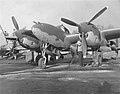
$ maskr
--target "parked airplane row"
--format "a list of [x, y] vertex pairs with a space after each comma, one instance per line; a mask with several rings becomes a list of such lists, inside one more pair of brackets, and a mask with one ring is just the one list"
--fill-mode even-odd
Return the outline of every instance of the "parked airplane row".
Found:
[[[86, 56], [88, 48], [91, 48], [91, 51], [94, 51], [94, 56], [97, 56], [96, 60], [97, 58], [98, 65], [100, 65], [102, 61], [102, 54], [101, 54], [103, 51], [107, 51], [107, 47], [117, 52], [117, 48], [110, 45], [114, 45], [107, 42], [112, 39], [120, 38], [120, 28], [106, 30], [100, 31], [99, 30], [95, 25], [91, 23], [93, 21], [101, 15], [108, 7], [105, 7], [99, 11], [90, 21], [81, 23], [79, 24], [70, 20], [65, 18], [61, 18], [61, 22], [62, 21], [67, 24], [78, 27], [78, 34], [70, 34], [68, 29], [62, 25], [58, 26], [54, 26], [50, 24], [45, 23], [37, 22], [32, 26], [31, 30], [27, 30], [26, 28], [20, 29], [19, 28], [18, 24], [13, 15], [12, 17], [12, 21], [16, 29], [15, 34], [18, 37], [15, 39], [16, 38], [11, 38], [7, 36], [6, 35], [6, 39], [16, 40], [18, 41], [21, 46], [27, 49], [29, 49], [37, 52], [38, 54], [35, 61], [40, 67], [41, 68], [45, 68], [48, 60], [48, 55], [54, 56], [56, 55], [60, 55], [60, 57], [64, 57], [63, 56], [60, 52], [61, 51], [70, 51], [72, 54], [73, 59], [72, 60], [70, 64], [73, 62], [74, 56], [77, 52], [78, 51], [74, 51], [73, 47], [70, 45], [77, 43], [79, 40], [81, 43], [81, 54], [78, 56], [81, 58], [80, 62], [82, 63], [83, 62], [82, 59], [85, 58], [86, 58]], [[97, 61], [95, 60], [94, 60], [95, 62]], [[106, 47], [105, 49], [103, 48]], [[59, 54], [58, 52], [59, 50]], [[100, 54], [98, 54], [99, 52]], [[82, 55], [82, 58], [81, 57]]]

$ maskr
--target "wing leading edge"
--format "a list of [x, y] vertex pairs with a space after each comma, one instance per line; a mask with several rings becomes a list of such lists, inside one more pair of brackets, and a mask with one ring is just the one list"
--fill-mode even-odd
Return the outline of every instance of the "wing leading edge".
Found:
[[114, 29], [103, 30], [102, 33], [102, 34], [106, 40], [117, 39], [115, 38], [120, 38], [120, 28], [116, 28]]

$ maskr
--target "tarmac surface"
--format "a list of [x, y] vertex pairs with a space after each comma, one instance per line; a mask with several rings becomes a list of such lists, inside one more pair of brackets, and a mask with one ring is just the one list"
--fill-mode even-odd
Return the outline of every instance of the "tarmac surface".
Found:
[[107, 62], [110, 64], [105, 63], [100, 67], [95, 67], [87, 66], [83, 68], [79, 66], [80, 65], [76, 63], [71, 65], [71, 67], [68, 67], [68, 63], [60, 63], [49, 65], [48, 65], [46, 69], [40, 69], [39, 67], [33, 66], [29, 64], [25, 63], [25, 60], [0, 60], [0, 94], [120, 94], [120, 59], [118, 59], [116, 63], [115, 59], [114, 61]]

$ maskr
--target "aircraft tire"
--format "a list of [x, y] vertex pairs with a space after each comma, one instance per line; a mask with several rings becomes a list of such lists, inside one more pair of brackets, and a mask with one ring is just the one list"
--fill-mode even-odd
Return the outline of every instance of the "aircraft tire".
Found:
[[37, 55], [35, 61], [36, 65], [38, 65], [38, 62], [41, 57], [42, 59], [42, 56], [41, 55]]
[[42, 69], [44, 69], [46, 66], [46, 62], [45, 58], [40, 58], [38, 62], [38, 66]]

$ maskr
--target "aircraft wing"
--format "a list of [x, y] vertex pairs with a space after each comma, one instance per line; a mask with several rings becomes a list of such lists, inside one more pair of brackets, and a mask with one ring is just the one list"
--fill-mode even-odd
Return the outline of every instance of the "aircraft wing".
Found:
[[4, 34], [2, 33], [4, 32], [0, 32], [0, 47], [7, 44], [7, 41]]
[[113, 39], [120, 38], [120, 28], [116, 28], [114, 29], [110, 29], [101, 31], [103, 36], [105, 37], [105, 39], [109, 40]]

